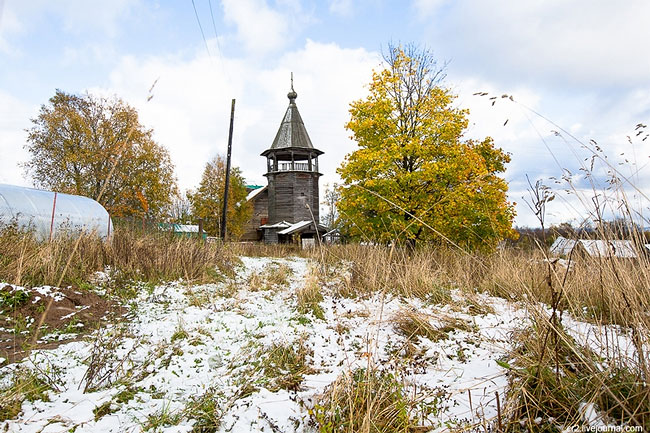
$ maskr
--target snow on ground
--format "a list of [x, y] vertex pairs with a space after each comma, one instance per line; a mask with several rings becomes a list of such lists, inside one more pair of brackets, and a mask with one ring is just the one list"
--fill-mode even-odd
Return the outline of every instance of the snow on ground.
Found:
[[[322, 303], [325, 320], [297, 312], [295, 292], [304, 282], [311, 265], [305, 258], [280, 259], [244, 257], [234, 282], [240, 289], [231, 291], [233, 281], [189, 287], [178, 282], [156, 287], [151, 293], [143, 293], [133, 306], [127, 321], [105, 327], [84, 341], [68, 343], [53, 350], [36, 351], [21, 364], [45, 374], [57, 385], [57, 389], [49, 392], [49, 401], [24, 402], [19, 418], [0, 425], [0, 431], [41, 432], [137, 432], [160, 423], [159, 431], [178, 432], [191, 431], [194, 421], [180, 416], [189, 402], [207, 392], [214, 394], [225, 412], [219, 431], [238, 433], [255, 431], [310, 432], [309, 409], [317, 398], [341, 373], [370, 364], [389, 368], [405, 345], [405, 338], [396, 333], [392, 320], [403, 311], [412, 308], [433, 318], [450, 316], [467, 321], [469, 331], [454, 330], [437, 342], [422, 338], [419, 343], [420, 355], [416, 364], [405, 367], [411, 381], [439, 396], [440, 413], [427, 420], [441, 432], [451, 426], [493, 419], [497, 413], [495, 392], [505, 401], [506, 371], [495, 363], [508, 355], [512, 331], [526, 326], [526, 312], [502, 299], [478, 294], [481, 305], [492, 307], [493, 313], [473, 315], [454, 292], [457, 302], [445, 306], [431, 305], [419, 300], [378, 295], [364, 299], [335, 298], [325, 289]], [[249, 367], [257, 359], [255, 349], [275, 344], [297, 344], [301, 341], [312, 350], [308, 361], [313, 370], [305, 379], [299, 391], [270, 391], [256, 378]], [[272, 290], [248, 290], [249, 277], [274, 264], [287, 265], [291, 270], [289, 285]], [[242, 394], [242, 386], [248, 379], [258, 387]], [[2, 375], [20, 366], [11, 365], [0, 369]]]

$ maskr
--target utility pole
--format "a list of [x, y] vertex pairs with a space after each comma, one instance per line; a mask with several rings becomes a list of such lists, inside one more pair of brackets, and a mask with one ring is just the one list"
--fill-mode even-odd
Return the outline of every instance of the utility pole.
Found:
[[230, 179], [231, 155], [232, 145], [233, 127], [234, 119], [235, 103], [235, 99], [232, 99], [229, 134], [227, 154], [226, 167], [225, 184], [223, 202], [222, 222], [221, 227], [221, 238], [224, 243], [226, 239], [227, 205], [228, 207], [228, 194]]

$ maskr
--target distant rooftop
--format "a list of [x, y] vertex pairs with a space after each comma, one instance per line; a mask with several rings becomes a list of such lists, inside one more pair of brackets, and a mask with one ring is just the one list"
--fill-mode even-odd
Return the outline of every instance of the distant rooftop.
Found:
[[265, 191], [267, 187], [266, 186], [264, 187], [260, 187], [255, 189], [249, 190], [251, 191], [247, 194], [246, 201], [250, 201], [251, 200], [260, 194], [264, 191]]

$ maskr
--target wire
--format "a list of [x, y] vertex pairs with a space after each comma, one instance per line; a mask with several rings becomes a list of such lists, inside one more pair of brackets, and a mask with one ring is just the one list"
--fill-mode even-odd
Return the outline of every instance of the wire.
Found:
[[211, 0], [208, 0], [212, 24], [215, 35], [216, 40], [219, 54], [221, 59], [222, 56], [218, 33], [216, 27]]
[[195, 2], [194, 0], [191, 0], [195, 15], [201, 34], [202, 37], [205, 44], [206, 50], [212, 60], [212, 56], [203, 30], [202, 27], [196, 7]]
[[[212, 25], [215, 35], [219, 56], [220, 63], [223, 74], [230, 85], [231, 83], [230, 75], [225, 67], [225, 63], [222, 55], [222, 51], [220, 46], [219, 37], [216, 27], [211, 0], [208, 0], [209, 4]], [[204, 31], [202, 27], [196, 5], [194, 0], [192, 0], [192, 4], [195, 15], [201, 34], [203, 40], [213, 68], [215, 68], [215, 73], [216, 71], [215, 62], [206, 39]]]
[[225, 62], [223, 57], [219, 39], [219, 34], [218, 34], [215, 22], [211, 0], [208, 0], [212, 24], [216, 40], [218, 51], [221, 66], [224, 74], [229, 84], [232, 84], [230, 79], [230, 75], [225, 65]]

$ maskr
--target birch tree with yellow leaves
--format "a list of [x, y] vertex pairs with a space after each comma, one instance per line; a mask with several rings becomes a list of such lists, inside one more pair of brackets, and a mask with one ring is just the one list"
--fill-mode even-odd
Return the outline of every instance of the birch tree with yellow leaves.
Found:
[[[221, 220], [225, 187], [226, 167], [226, 161], [223, 156], [217, 155], [206, 164], [199, 187], [195, 192], [190, 192], [188, 196], [195, 218], [204, 218], [204, 229], [208, 234], [218, 236], [221, 231]], [[251, 203], [246, 202], [247, 191], [241, 171], [238, 167], [231, 167], [230, 172], [229, 196], [227, 210], [227, 237], [231, 240], [238, 240], [244, 232], [246, 223], [250, 220], [252, 213]]]
[[443, 68], [439, 68], [431, 52], [412, 46], [391, 46], [384, 57], [385, 69], [374, 71], [367, 98], [350, 103], [351, 120], [346, 124], [359, 148], [346, 157], [338, 172], [343, 181], [338, 208], [348, 233], [353, 237], [380, 242], [395, 241], [412, 246], [421, 241], [452, 243], [467, 249], [492, 249], [500, 239], [517, 236], [511, 225], [515, 215], [513, 204], [507, 201], [507, 183], [500, 175], [511, 157], [496, 146], [490, 137], [481, 140], [463, 139], [468, 124], [469, 111], [453, 106], [455, 96], [440, 84], [444, 77]]

